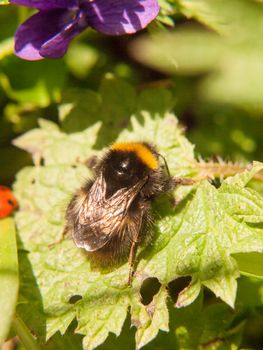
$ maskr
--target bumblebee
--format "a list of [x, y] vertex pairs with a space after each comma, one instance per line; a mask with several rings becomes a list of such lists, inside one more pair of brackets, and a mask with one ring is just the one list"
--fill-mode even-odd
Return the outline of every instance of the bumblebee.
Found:
[[151, 225], [152, 221], [151, 204], [153, 200], [161, 194], [174, 188], [175, 182], [169, 174], [167, 167], [160, 166], [160, 156], [154, 146], [148, 143], [132, 142], [114, 143], [94, 168], [95, 176], [93, 180], [86, 183], [73, 197], [66, 211], [66, 231], [70, 232], [77, 247], [84, 249], [94, 257], [106, 262], [113, 261], [126, 257], [130, 266], [128, 284], [131, 285], [137, 247], [144, 241], [147, 236], [151, 236]]

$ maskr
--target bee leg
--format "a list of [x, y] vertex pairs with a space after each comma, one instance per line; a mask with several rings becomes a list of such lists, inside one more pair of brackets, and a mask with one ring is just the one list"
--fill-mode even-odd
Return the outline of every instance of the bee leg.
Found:
[[68, 229], [66, 226], [63, 231], [61, 233], [57, 240], [49, 244], [48, 245], [49, 249], [50, 248], [60, 243], [64, 240], [66, 235], [67, 235]]
[[128, 286], [131, 286], [132, 284], [132, 280], [134, 273], [134, 265], [136, 254], [137, 249], [137, 245], [138, 241], [132, 241], [132, 244], [130, 250], [128, 262], [130, 267], [129, 272], [128, 282]]
[[132, 284], [132, 280], [134, 273], [134, 266], [138, 244], [140, 241], [139, 237], [141, 232], [143, 218], [145, 217], [146, 219], [147, 208], [144, 202], [140, 203], [140, 213], [138, 218], [138, 216], [133, 218], [130, 223], [129, 230], [131, 234], [130, 238], [131, 244], [131, 245], [128, 262], [130, 267], [129, 273], [128, 284], [130, 287]]
[[192, 185], [196, 182], [192, 179], [187, 178], [173, 177], [172, 180], [175, 186], [178, 185], [189, 186], [187, 185]]
[[186, 178], [174, 177], [170, 177], [167, 181], [164, 186], [164, 192], [167, 192], [172, 190], [179, 185], [186, 186], [193, 185], [196, 181], [192, 179]]

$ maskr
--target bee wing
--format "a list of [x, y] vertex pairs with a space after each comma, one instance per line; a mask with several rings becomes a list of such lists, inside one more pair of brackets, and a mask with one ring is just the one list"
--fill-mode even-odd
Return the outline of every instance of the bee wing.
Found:
[[122, 235], [127, 223], [127, 212], [133, 200], [144, 184], [146, 179], [140, 181], [130, 188], [123, 188], [117, 191], [110, 197], [106, 199], [106, 185], [105, 180], [101, 174], [95, 181], [90, 189], [79, 210], [77, 226], [73, 234], [73, 238], [77, 246], [83, 248], [88, 251], [95, 251], [103, 247], [114, 236]]

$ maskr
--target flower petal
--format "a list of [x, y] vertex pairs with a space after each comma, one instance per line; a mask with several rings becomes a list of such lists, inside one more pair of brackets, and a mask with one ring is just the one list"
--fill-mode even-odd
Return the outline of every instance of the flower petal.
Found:
[[74, 12], [62, 9], [57, 9], [50, 11], [41, 11], [31, 17], [20, 26], [17, 31], [15, 37], [15, 52], [18, 57], [28, 60], [38, 60], [45, 57], [56, 58], [63, 56], [67, 49], [70, 40], [87, 26], [88, 24], [80, 26], [79, 19]]
[[31, 7], [41, 10], [49, 10], [61, 8], [67, 9], [65, 8], [71, 8], [78, 7], [78, 0], [9, 0], [9, 2], [18, 5], [24, 6]]
[[81, 23], [77, 17], [76, 19], [61, 32], [59, 33], [48, 41], [43, 44], [39, 52], [41, 56], [45, 57], [46, 58], [58, 58], [63, 56], [66, 52], [68, 48], [68, 46], [72, 39], [81, 32], [88, 26], [87, 22], [83, 23]]
[[106, 34], [115, 35], [119, 35], [136, 32], [144, 28], [158, 15], [159, 7], [157, 0], [95, 0], [91, 1], [87, 1], [82, 4], [86, 8], [88, 24], [98, 31]]

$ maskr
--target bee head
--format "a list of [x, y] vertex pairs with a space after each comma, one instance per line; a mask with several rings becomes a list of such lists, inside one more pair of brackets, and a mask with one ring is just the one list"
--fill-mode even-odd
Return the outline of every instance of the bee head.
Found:
[[117, 184], [115, 187], [123, 188], [121, 187], [131, 187], [139, 181], [144, 178], [150, 173], [151, 169], [146, 166], [138, 157], [134, 152], [123, 152], [112, 150], [108, 155], [104, 161], [103, 174], [107, 183]]
[[111, 195], [118, 190], [122, 188], [129, 188], [146, 178], [150, 179], [155, 173], [158, 173], [159, 167], [158, 156], [153, 147], [145, 143], [128, 142], [126, 143], [119, 143], [113, 144], [108, 152], [101, 161], [97, 169], [97, 173], [101, 172], [107, 185], [107, 196]]

